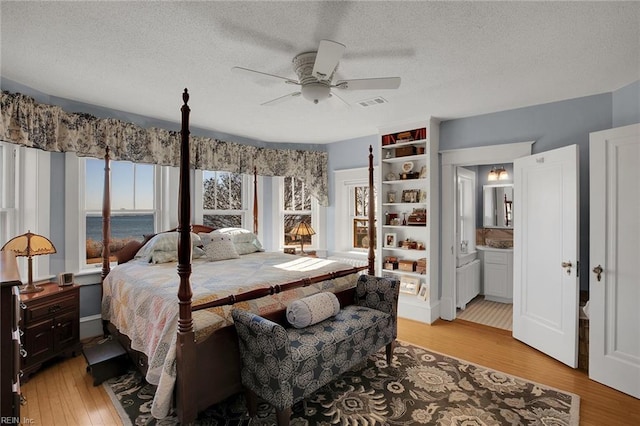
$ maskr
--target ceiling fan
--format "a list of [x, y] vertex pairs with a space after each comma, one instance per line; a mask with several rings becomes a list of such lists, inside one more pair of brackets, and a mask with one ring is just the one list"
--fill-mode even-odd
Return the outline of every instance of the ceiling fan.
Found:
[[298, 80], [241, 67], [233, 67], [232, 70], [238, 72], [256, 73], [270, 77], [281, 79], [286, 83], [300, 86], [300, 90], [263, 103], [262, 105], [272, 105], [301, 95], [315, 104], [334, 95], [331, 91], [332, 89], [349, 90], [363, 90], [396, 89], [400, 86], [401, 77], [389, 77], [341, 80], [334, 83], [332, 81], [335, 72], [346, 46], [340, 43], [329, 40], [321, 40], [317, 51], [307, 52], [299, 54], [293, 58], [292, 62], [294, 70], [298, 76]]

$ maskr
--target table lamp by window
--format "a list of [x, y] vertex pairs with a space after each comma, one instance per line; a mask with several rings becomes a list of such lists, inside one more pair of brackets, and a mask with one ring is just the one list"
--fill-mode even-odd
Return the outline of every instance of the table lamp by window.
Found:
[[32, 271], [32, 257], [38, 255], [51, 254], [56, 253], [55, 245], [46, 237], [29, 232], [15, 237], [7, 242], [0, 250], [5, 251], [13, 251], [16, 256], [28, 256], [28, 283], [20, 289], [20, 293], [35, 293], [43, 290], [43, 288], [33, 284]]
[[300, 237], [301, 243], [301, 252], [304, 254], [303, 246], [304, 242], [304, 237], [307, 236], [315, 235], [315, 232], [312, 227], [305, 222], [299, 222], [294, 226], [290, 232], [290, 236], [291, 235], [295, 237]]

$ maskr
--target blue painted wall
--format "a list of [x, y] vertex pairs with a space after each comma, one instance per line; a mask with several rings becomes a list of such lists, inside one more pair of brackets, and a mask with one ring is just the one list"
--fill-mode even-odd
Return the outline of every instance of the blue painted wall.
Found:
[[639, 80], [613, 92], [613, 103], [612, 107], [613, 111], [613, 127], [620, 127], [640, 122], [640, 80]]
[[336, 229], [335, 192], [334, 188], [335, 184], [335, 171], [348, 169], [367, 168], [369, 165], [369, 146], [373, 146], [374, 162], [374, 166], [378, 165], [379, 138], [377, 134], [374, 135], [332, 143], [327, 146], [328, 158], [329, 178], [328, 182], [329, 190], [329, 206], [327, 212], [327, 249], [330, 255], [334, 253], [336, 245], [334, 231]]

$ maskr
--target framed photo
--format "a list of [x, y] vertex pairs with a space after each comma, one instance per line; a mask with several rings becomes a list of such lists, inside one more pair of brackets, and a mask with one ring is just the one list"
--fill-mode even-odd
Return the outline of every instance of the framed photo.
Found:
[[424, 301], [428, 301], [429, 299], [429, 286], [427, 283], [423, 283], [422, 285], [421, 283], [420, 289], [418, 295], [418, 297]]
[[384, 238], [384, 247], [395, 248], [397, 247], [397, 234], [395, 233], [385, 233]]
[[426, 166], [422, 166], [419, 174], [419, 178], [426, 178], [427, 176], [427, 166], [425, 165]]
[[421, 203], [425, 203], [427, 200], [427, 194], [426, 190], [419, 190], [419, 202]]
[[415, 295], [419, 293], [418, 292], [420, 285], [420, 280], [418, 277], [414, 277], [405, 275], [401, 275], [399, 292]]
[[407, 203], [414, 203], [418, 201], [418, 190], [412, 190], [414, 189], [410, 190], [403, 190], [402, 198], [402, 202]]

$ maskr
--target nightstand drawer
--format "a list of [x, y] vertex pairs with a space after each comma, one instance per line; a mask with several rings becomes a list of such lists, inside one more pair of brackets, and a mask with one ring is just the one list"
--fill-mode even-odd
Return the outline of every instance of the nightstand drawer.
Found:
[[78, 301], [75, 296], [68, 296], [57, 299], [53, 303], [49, 302], [45, 304], [27, 306], [24, 313], [25, 321], [29, 322], [43, 318], [76, 308]]

